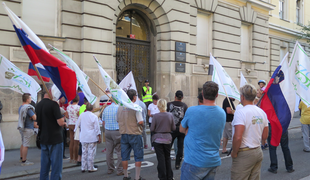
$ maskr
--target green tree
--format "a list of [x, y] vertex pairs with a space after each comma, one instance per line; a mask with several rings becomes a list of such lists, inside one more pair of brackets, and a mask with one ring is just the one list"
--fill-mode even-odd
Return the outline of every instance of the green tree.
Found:
[[302, 26], [302, 29], [301, 30], [303, 34], [299, 37], [302, 39], [306, 39], [309, 44], [310, 44], [310, 21], [308, 25], [306, 25]]

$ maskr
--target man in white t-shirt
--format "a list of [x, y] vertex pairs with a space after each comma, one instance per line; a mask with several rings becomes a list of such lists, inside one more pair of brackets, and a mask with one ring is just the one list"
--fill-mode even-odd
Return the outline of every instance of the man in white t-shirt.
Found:
[[232, 157], [231, 180], [250, 179], [256, 180], [260, 179], [260, 174], [261, 164], [263, 159], [263, 155], [262, 151], [260, 147], [262, 140], [266, 140], [268, 136], [268, 123], [267, 116], [263, 110], [253, 104], [257, 91], [253, 85], [248, 84], [240, 88], [241, 102], [244, 107], [239, 109], [235, 112], [234, 117], [232, 124], [233, 128], [233, 146], [231, 154]]

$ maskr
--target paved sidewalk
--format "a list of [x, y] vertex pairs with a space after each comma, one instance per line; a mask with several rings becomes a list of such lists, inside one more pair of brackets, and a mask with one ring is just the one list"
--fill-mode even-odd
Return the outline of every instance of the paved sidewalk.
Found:
[[[37, 174], [39, 174], [41, 165], [40, 163], [41, 159], [41, 150], [37, 148], [29, 148], [28, 151], [27, 159], [32, 162], [34, 162], [34, 165], [25, 166], [21, 166], [21, 162], [19, 162], [20, 154], [19, 149], [13, 150], [9, 150], [5, 152], [5, 159], [2, 165], [0, 179], [6, 179], [13, 178], [30, 175]], [[97, 145], [97, 151], [95, 159], [95, 163], [105, 162], [106, 160], [106, 153], [102, 153], [101, 151], [106, 148], [105, 147], [105, 143], [102, 143]], [[70, 163], [70, 160], [63, 160], [63, 169], [75, 167], [77, 167], [76, 164]], [[144, 154], [148, 154], [153, 153], [155, 152], [150, 150], [150, 139], [149, 135], [147, 136], [148, 142], [148, 149], [144, 149]], [[69, 149], [67, 146], [66, 149], [65, 153], [67, 157], [71, 157], [69, 155]], [[114, 154], [115, 159], [116, 158], [116, 154]], [[147, 131], [149, 131], [148, 128]]]
[[[34, 165], [26, 166], [21, 166], [21, 164], [19, 161], [19, 149], [6, 151], [5, 154], [5, 159], [3, 164], [2, 165], [2, 169], [0, 177], [0, 179], [6, 179], [13, 178], [30, 175], [37, 174], [39, 174], [40, 170], [40, 162], [41, 152], [39, 149], [35, 148], [29, 148], [27, 157], [29, 161], [34, 162]], [[100, 144], [98, 144], [97, 149], [97, 153], [95, 159], [95, 163], [104, 162], [106, 161], [106, 154], [101, 152], [105, 147], [104, 143]], [[294, 117], [290, 124], [289, 129], [300, 129], [301, 125], [300, 120], [299, 122], [300, 117], [298, 116], [294, 116]], [[74, 167], [78, 167], [74, 164], [69, 162], [71, 161], [69, 160], [64, 160], [63, 163], [63, 167], [64, 169]], [[149, 154], [154, 152], [150, 150], [150, 144], [149, 135], [148, 136], [148, 149], [144, 149], [144, 154]], [[69, 150], [70, 149], [66, 148], [66, 156], [69, 157]], [[147, 129], [148, 133], [149, 134], [149, 129]], [[116, 157], [115, 153], [114, 156]]]

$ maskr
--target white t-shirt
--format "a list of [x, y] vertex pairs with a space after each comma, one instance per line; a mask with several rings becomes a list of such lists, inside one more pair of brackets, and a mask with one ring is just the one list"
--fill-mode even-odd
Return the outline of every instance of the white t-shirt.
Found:
[[[148, 106], [148, 110], [150, 110], [150, 114], [152, 115], [156, 114], [160, 112], [157, 106], [158, 105], [156, 105], [152, 103]], [[149, 123], [152, 123], [152, 117], [149, 118]]]
[[244, 107], [243, 106], [242, 104], [238, 104], [236, 107], [236, 111]]
[[242, 142], [240, 148], [246, 148], [244, 147], [254, 148], [259, 147], [261, 144], [261, 140], [263, 131], [265, 127], [268, 127], [268, 122], [266, 113], [261, 109], [258, 107], [254, 105], [247, 105], [239, 109], [235, 112], [233, 122], [232, 120], [233, 131], [232, 133], [234, 137], [235, 130], [235, 126], [238, 125], [244, 125], [245, 127], [244, 132], [242, 138]]

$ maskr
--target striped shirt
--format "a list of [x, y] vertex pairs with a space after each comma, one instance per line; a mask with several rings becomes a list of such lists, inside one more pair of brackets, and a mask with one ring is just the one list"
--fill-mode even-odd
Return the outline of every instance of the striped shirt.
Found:
[[103, 114], [102, 115], [102, 121], [105, 121], [105, 129], [110, 130], [119, 130], [119, 126], [117, 120], [117, 114], [118, 108], [119, 106], [114, 103], [110, 104], [112, 105], [106, 107], [104, 110]]

